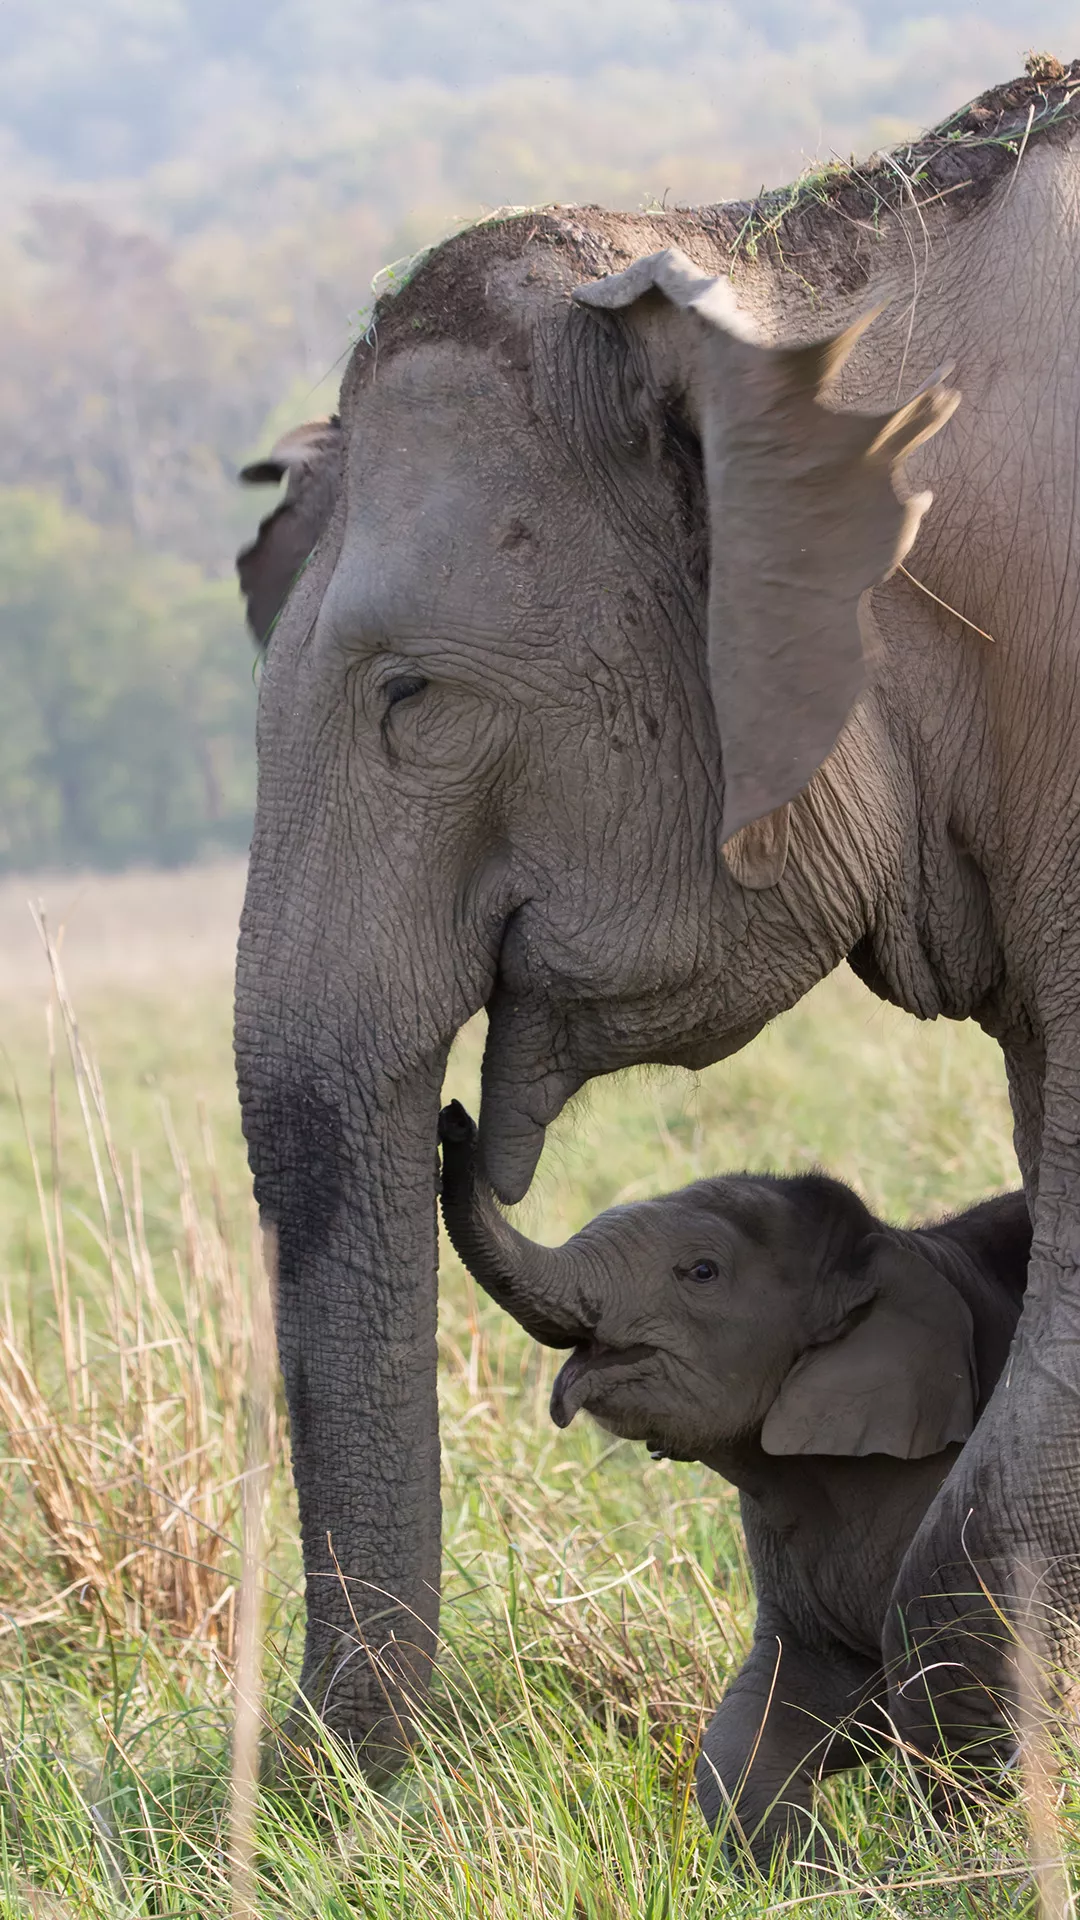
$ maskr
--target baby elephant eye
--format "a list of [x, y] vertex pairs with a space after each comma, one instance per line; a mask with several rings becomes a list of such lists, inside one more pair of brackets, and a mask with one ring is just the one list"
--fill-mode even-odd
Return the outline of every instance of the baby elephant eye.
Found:
[[681, 1271], [684, 1276], [694, 1281], [703, 1283], [713, 1281], [719, 1277], [719, 1267], [713, 1260], [704, 1259]]
[[427, 678], [419, 673], [408, 673], [395, 676], [387, 682], [384, 688], [384, 696], [387, 710], [400, 703], [422, 692], [428, 684]]

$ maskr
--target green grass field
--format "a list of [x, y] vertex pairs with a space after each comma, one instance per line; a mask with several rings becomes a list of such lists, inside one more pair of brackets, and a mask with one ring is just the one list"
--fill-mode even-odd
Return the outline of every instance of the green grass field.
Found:
[[[0, 1911], [5, 1915], [410, 1916], [410, 1920], [628, 1920], [791, 1912], [852, 1915], [1065, 1912], [1029, 1875], [1025, 1803], [987, 1801], [959, 1831], [935, 1828], [901, 1754], [828, 1790], [830, 1813], [846, 1843], [832, 1877], [740, 1884], [701, 1825], [691, 1791], [696, 1738], [747, 1642], [753, 1607], [733, 1495], [703, 1468], [651, 1461], [580, 1419], [563, 1434], [546, 1417], [555, 1357], [531, 1346], [446, 1257], [440, 1309], [444, 1458], [444, 1655], [416, 1752], [389, 1793], [372, 1793], [341, 1754], [259, 1799], [253, 1887], [234, 1886], [228, 1818], [252, 1221], [230, 1071], [227, 939], [213, 964], [173, 977], [166, 954], [149, 978], [102, 966], [79, 990], [80, 1071], [74, 1075], [59, 1012], [48, 1031], [44, 965], [8, 981], [0, 1005], [0, 1237], [5, 1295], [0, 1322]], [[600, 1207], [726, 1167], [829, 1168], [895, 1220], [928, 1216], [1016, 1180], [1003, 1075], [993, 1046], [968, 1028], [921, 1028], [880, 1006], [840, 974], [734, 1060], [699, 1077], [659, 1073], [597, 1084], [554, 1133], [523, 1218], [532, 1233], [559, 1240]], [[263, 1570], [267, 1715], [286, 1699], [299, 1654], [298, 1550], [281, 1409], [272, 1419]], [[1071, 1762], [1044, 1796], [1040, 1848], [1072, 1854], [1080, 1773]], [[481, 1035], [465, 1033], [450, 1067], [450, 1090], [475, 1106]]]

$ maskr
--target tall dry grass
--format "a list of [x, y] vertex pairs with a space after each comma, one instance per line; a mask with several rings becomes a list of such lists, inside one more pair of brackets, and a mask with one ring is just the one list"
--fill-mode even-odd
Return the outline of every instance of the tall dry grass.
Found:
[[[739, 1882], [697, 1817], [691, 1780], [699, 1728], [746, 1651], [753, 1602], [733, 1496], [705, 1470], [652, 1462], [581, 1423], [558, 1435], [545, 1416], [553, 1366], [448, 1261], [441, 1310], [445, 1596], [441, 1668], [431, 1699], [417, 1705], [417, 1750], [390, 1791], [374, 1793], [341, 1746], [312, 1728], [312, 1765], [288, 1786], [257, 1785], [257, 1736], [288, 1698], [298, 1650], [298, 1558], [258, 1257], [238, 1188], [221, 1183], [205, 1128], [194, 1174], [166, 1109], [156, 1112], [164, 1156], [135, 1105], [118, 1128], [53, 954], [46, 1098], [27, 1101], [24, 1154], [38, 1215], [41, 1284], [8, 1269], [0, 1321], [0, 1569], [7, 1631], [0, 1641], [0, 1914], [205, 1916], [460, 1920], [741, 1920], [750, 1914], [1029, 1915], [1066, 1920], [1079, 1851], [1080, 1771], [1068, 1718], [1042, 1710], [1025, 1737], [1025, 1798], [967, 1797], [952, 1829], [899, 1749], [869, 1773], [830, 1783], [822, 1801], [838, 1835], [830, 1875]], [[552, 1236], [622, 1190], [657, 1188], [734, 1158], [809, 1157], [892, 1181], [897, 1211], [909, 1192], [962, 1200], [1000, 1166], [995, 1084], [959, 1034], [930, 1069], [880, 1021], [843, 1050], [846, 987], [755, 1057], [701, 1083], [688, 1122], [668, 1082], [600, 1091], [574, 1176], [563, 1139], [564, 1178], [540, 1191]], [[801, 1123], [805, 1113], [835, 1128], [825, 1149]], [[456, 1064], [453, 1091], [468, 1095], [476, 1059]], [[889, 1174], [889, 1142], [917, 1143]], [[862, 1134], [845, 1130], [857, 1104], [869, 1118]], [[139, 1153], [124, 1144], [138, 1114]]]
[[[196, 1203], [191, 1174], [165, 1112], [161, 1115], [179, 1187], [182, 1237], [174, 1249], [167, 1299], [148, 1243], [139, 1154], [122, 1155], [112, 1130], [102, 1080], [82, 1039], [55, 948], [43, 921], [41, 931], [55, 992], [49, 1031], [50, 1128], [46, 1162], [28, 1129], [25, 1143], [38, 1199], [54, 1312], [46, 1335], [33, 1321], [17, 1324], [9, 1275], [5, 1275], [0, 1351], [0, 1421], [7, 1445], [6, 1471], [20, 1470], [38, 1511], [59, 1585], [46, 1599], [39, 1595], [40, 1569], [30, 1562], [21, 1595], [9, 1598], [0, 1632], [12, 1633], [55, 1618], [72, 1602], [97, 1617], [99, 1634], [165, 1630], [233, 1662], [237, 1629], [235, 1525], [243, 1485], [239, 1464], [253, 1300], [225, 1227], [222, 1195], [210, 1215]], [[66, 1050], [83, 1125], [99, 1211], [87, 1225], [99, 1259], [73, 1259], [66, 1227], [56, 1051]], [[280, 1455], [280, 1423], [266, 1416], [266, 1461]], [[10, 1527], [5, 1534], [9, 1566], [21, 1557]]]

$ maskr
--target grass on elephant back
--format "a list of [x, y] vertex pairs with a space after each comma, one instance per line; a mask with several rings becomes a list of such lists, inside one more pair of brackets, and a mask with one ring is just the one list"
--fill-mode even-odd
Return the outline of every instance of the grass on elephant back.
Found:
[[[252, 1884], [238, 1896], [231, 1854], [229, 1796], [248, 1312], [253, 1262], [246, 1184], [231, 1110], [224, 993], [182, 1024], [148, 1000], [96, 1000], [81, 1037], [54, 1011], [54, 1050], [16, 1039], [26, 1141], [16, 1105], [0, 1111], [7, 1298], [0, 1338], [0, 1740], [0, 1911], [5, 1915], [393, 1916], [608, 1920], [778, 1912], [989, 1914], [1056, 1910], [1030, 1880], [1024, 1805], [988, 1801], [958, 1834], [938, 1831], [901, 1756], [827, 1793], [844, 1846], [828, 1889], [793, 1878], [741, 1886], [695, 1813], [691, 1774], [698, 1731], [746, 1646], [753, 1607], [733, 1497], [699, 1468], [655, 1463], [580, 1420], [559, 1435], [545, 1413], [554, 1366], [446, 1260], [440, 1320], [445, 1496], [443, 1662], [413, 1758], [389, 1792], [375, 1795], [335, 1749], [288, 1793], [265, 1790], [258, 1799]], [[674, 1075], [600, 1085], [552, 1142], [529, 1228], [556, 1240], [602, 1205], [729, 1165], [830, 1166], [896, 1217], [955, 1205], [1014, 1178], [1000, 1071], [991, 1049], [967, 1029], [923, 1033], [836, 979], [739, 1058], [693, 1082]], [[263, 1571], [268, 1715], [286, 1698], [299, 1647], [299, 1561], [281, 1408], [269, 1437], [272, 1470]], [[1040, 1849], [1079, 1860], [1080, 1765], [1062, 1729], [1061, 1763], [1040, 1803]], [[451, 1065], [451, 1090], [474, 1105], [480, 1034], [470, 1030]], [[163, 1100], [198, 1088], [224, 1133], [208, 1161], [209, 1130]], [[145, 1083], [129, 1065], [149, 1050], [156, 1065]]]

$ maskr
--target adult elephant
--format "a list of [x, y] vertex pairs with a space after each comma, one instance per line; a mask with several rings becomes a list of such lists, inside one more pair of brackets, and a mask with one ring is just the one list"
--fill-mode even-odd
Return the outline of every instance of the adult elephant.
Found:
[[[897, 1722], [924, 1741], [934, 1720], [957, 1737], [996, 1724], [982, 1683], [1002, 1678], [1001, 1634], [984, 1596], [1011, 1593], [1018, 1562], [1037, 1571], [1067, 1657], [1064, 1613], [1080, 1612], [1080, 688], [1080, 68], [1049, 66], [984, 98], [916, 145], [756, 204], [637, 216], [561, 208], [488, 222], [438, 247], [377, 315], [344, 380], [340, 421], [271, 455], [290, 491], [241, 563], [262, 637], [298, 569], [270, 638], [260, 694], [258, 809], [238, 966], [237, 1049], [245, 1133], [276, 1268], [279, 1328], [307, 1575], [306, 1693], [377, 1759], [396, 1739], [405, 1690], [422, 1684], [434, 1645], [439, 1587], [434, 1151], [441, 1080], [451, 1037], [480, 1006], [489, 1009], [480, 1137], [485, 1172], [506, 1203], [526, 1193], [550, 1122], [588, 1078], [644, 1061], [703, 1066], [736, 1050], [845, 958], [875, 991], [921, 1018], [974, 1018], [1002, 1043], [1037, 1236], [1022, 1330], [1000, 1391], [909, 1554], [893, 1608]], [[949, 360], [965, 399], [947, 431], [930, 439], [953, 405], [935, 370]]]

